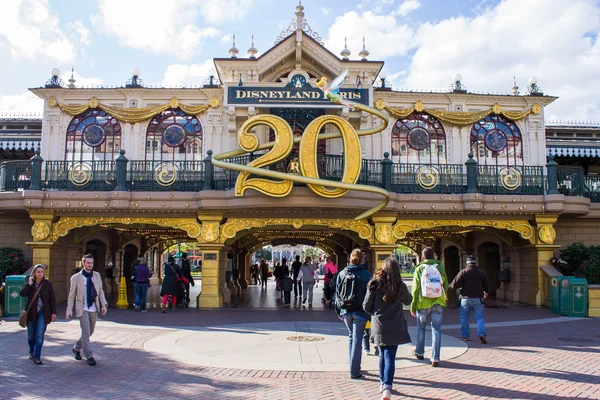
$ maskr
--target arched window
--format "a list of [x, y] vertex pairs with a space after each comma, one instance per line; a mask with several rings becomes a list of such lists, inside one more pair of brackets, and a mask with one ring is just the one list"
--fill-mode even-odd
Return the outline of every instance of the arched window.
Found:
[[168, 109], [153, 118], [148, 125], [146, 136], [146, 160], [159, 161], [179, 160], [184, 161], [190, 161], [201, 160], [201, 155], [203, 130], [200, 122], [196, 116], [187, 115], [179, 109]]
[[121, 127], [119, 122], [104, 111], [97, 109], [88, 109], [87, 111], [73, 118], [67, 128], [65, 159], [67, 161], [113, 160], [117, 156], [121, 146]]
[[523, 156], [522, 137], [519, 129], [514, 122], [508, 120], [499, 115], [489, 115], [473, 125], [471, 132], [470, 139], [471, 151], [473, 151], [480, 165], [499, 164], [510, 166], [523, 165]]
[[391, 136], [391, 142], [392, 156], [395, 162], [426, 164], [447, 164], [446, 136], [442, 124], [435, 118], [425, 113], [413, 113], [405, 118], [396, 120], [392, 129]]

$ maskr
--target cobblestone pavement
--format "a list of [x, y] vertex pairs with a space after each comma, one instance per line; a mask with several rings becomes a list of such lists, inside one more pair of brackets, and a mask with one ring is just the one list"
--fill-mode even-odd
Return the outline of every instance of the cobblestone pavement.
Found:
[[[364, 371], [365, 379], [350, 381], [347, 372], [300, 372], [285, 370], [257, 370], [201, 366], [174, 360], [145, 350], [144, 343], [183, 330], [192, 331], [201, 327], [293, 321], [338, 322], [336, 315], [328, 309], [304, 310], [300, 309], [260, 311], [237, 309], [213, 311], [183, 310], [161, 315], [156, 309], [144, 314], [128, 310], [110, 309], [104, 322], [100, 322], [92, 338], [98, 366], [90, 367], [84, 362], [73, 360], [71, 348], [79, 333], [79, 323], [61, 320], [49, 326], [42, 355], [44, 366], [35, 366], [27, 358], [26, 334], [13, 317], [0, 325], [0, 398], [116, 399], [125, 398], [147, 399], [162, 398], [229, 399], [379, 399], [377, 370]], [[482, 345], [476, 340], [467, 342], [468, 350], [455, 358], [443, 361], [440, 368], [433, 368], [426, 363], [403, 367], [399, 359], [393, 394], [395, 398], [420, 399], [469, 399], [473, 398], [528, 399], [600, 398], [600, 319], [560, 319], [546, 310], [527, 307], [486, 309], [489, 345]], [[458, 337], [458, 310], [445, 311], [443, 334]], [[257, 360], [272, 349], [268, 347], [256, 348]], [[245, 346], [244, 334], [240, 333], [237, 345]], [[409, 326], [415, 326], [415, 320], [408, 315]], [[64, 316], [64, 307], [58, 316]]]

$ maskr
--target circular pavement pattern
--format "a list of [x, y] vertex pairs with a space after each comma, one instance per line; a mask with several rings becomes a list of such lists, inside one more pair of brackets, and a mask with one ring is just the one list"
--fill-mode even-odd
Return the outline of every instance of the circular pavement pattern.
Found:
[[[259, 370], [304, 371], [348, 371], [348, 332], [343, 323], [319, 322], [266, 322], [264, 323], [222, 325], [191, 330], [181, 329], [162, 335], [144, 342], [144, 350], [175, 361], [198, 366]], [[396, 364], [397, 368], [417, 367], [429, 362], [431, 338], [429, 330], [426, 335], [425, 361], [417, 361], [412, 354], [416, 337], [416, 326], [408, 329], [414, 343], [399, 346]], [[467, 351], [468, 346], [457, 338], [442, 334], [442, 344], [441, 357], [442, 361], [458, 357]], [[361, 366], [363, 370], [378, 370], [378, 357], [363, 354]]]

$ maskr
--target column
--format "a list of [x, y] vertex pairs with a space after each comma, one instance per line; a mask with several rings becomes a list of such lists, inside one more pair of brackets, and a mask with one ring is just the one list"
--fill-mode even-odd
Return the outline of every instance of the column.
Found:
[[541, 267], [552, 265], [550, 261], [554, 254], [554, 251], [561, 246], [553, 245], [556, 235], [553, 225], [559, 217], [555, 214], [539, 214], [534, 216], [537, 225], [536, 234], [536, 243], [532, 249], [532, 267], [528, 275], [530, 285], [527, 297], [528, 302], [537, 306], [541, 306], [545, 304], [549, 304], [549, 276]]
[[374, 257], [374, 264], [373, 271], [381, 267], [382, 262], [387, 258], [392, 256], [393, 252], [397, 246], [396, 247], [395, 239], [393, 235], [393, 223], [395, 223], [397, 218], [395, 214], [384, 214], [373, 216], [372, 219], [375, 225], [375, 233], [374, 244], [371, 245], [371, 249], [375, 252]]
[[29, 212], [30, 217], [34, 222], [31, 231], [33, 242], [27, 242], [25, 243], [33, 248], [33, 254], [32, 265], [43, 264], [48, 265], [46, 272], [46, 277], [51, 278], [50, 250], [54, 242], [53, 226], [54, 212]]
[[199, 244], [203, 254], [202, 289], [197, 299], [198, 308], [222, 308], [226, 300], [224, 295], [225, 277], [226, 253], [224, 245], [220, 244]]

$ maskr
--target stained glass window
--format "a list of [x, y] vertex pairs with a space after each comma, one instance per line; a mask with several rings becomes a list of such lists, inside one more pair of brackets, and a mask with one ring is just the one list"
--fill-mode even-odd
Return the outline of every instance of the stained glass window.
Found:
[[523, 165], [523, 159], [522, 138], [521, 133], [518, 127], [515, 123], [504, 118], [500, 115], [490, 115], [474, 124], [471, 130], [470, 140], [471, 150], [476, 154], [478, 163], [482, 165], [492, 164]]
[[146, 134], [146, 160], [155, 160], [166, 161], [171, 160], [194, 161], [201, 160], [202, 155], [201, 151], [202, 147], [203, 129], [199, 119], [195, 116], [188, 115], [179, 109], [168, 109], [153, 118], [149, 123]]
[[435, 118], [425, 113], [413, 113], [406, 118], [398, 119], [394, 122], [391, 134], [391, 140], [392, 156], [397, 158], [397, 162], [414, 163], [439, 164], [445, 164], [447, 161], [446, 146], [445, 147], [446, 137], [445, 132], [441, 123]]
[[70, 161], [113, 160], [116, 158], [121, 147], [121, 126], [119, 122], [104, 111], [97, 109], [88, 109], [87, 111], [74, 117], [70, 122], [67, 128], [66, 143], [65, 160]]

